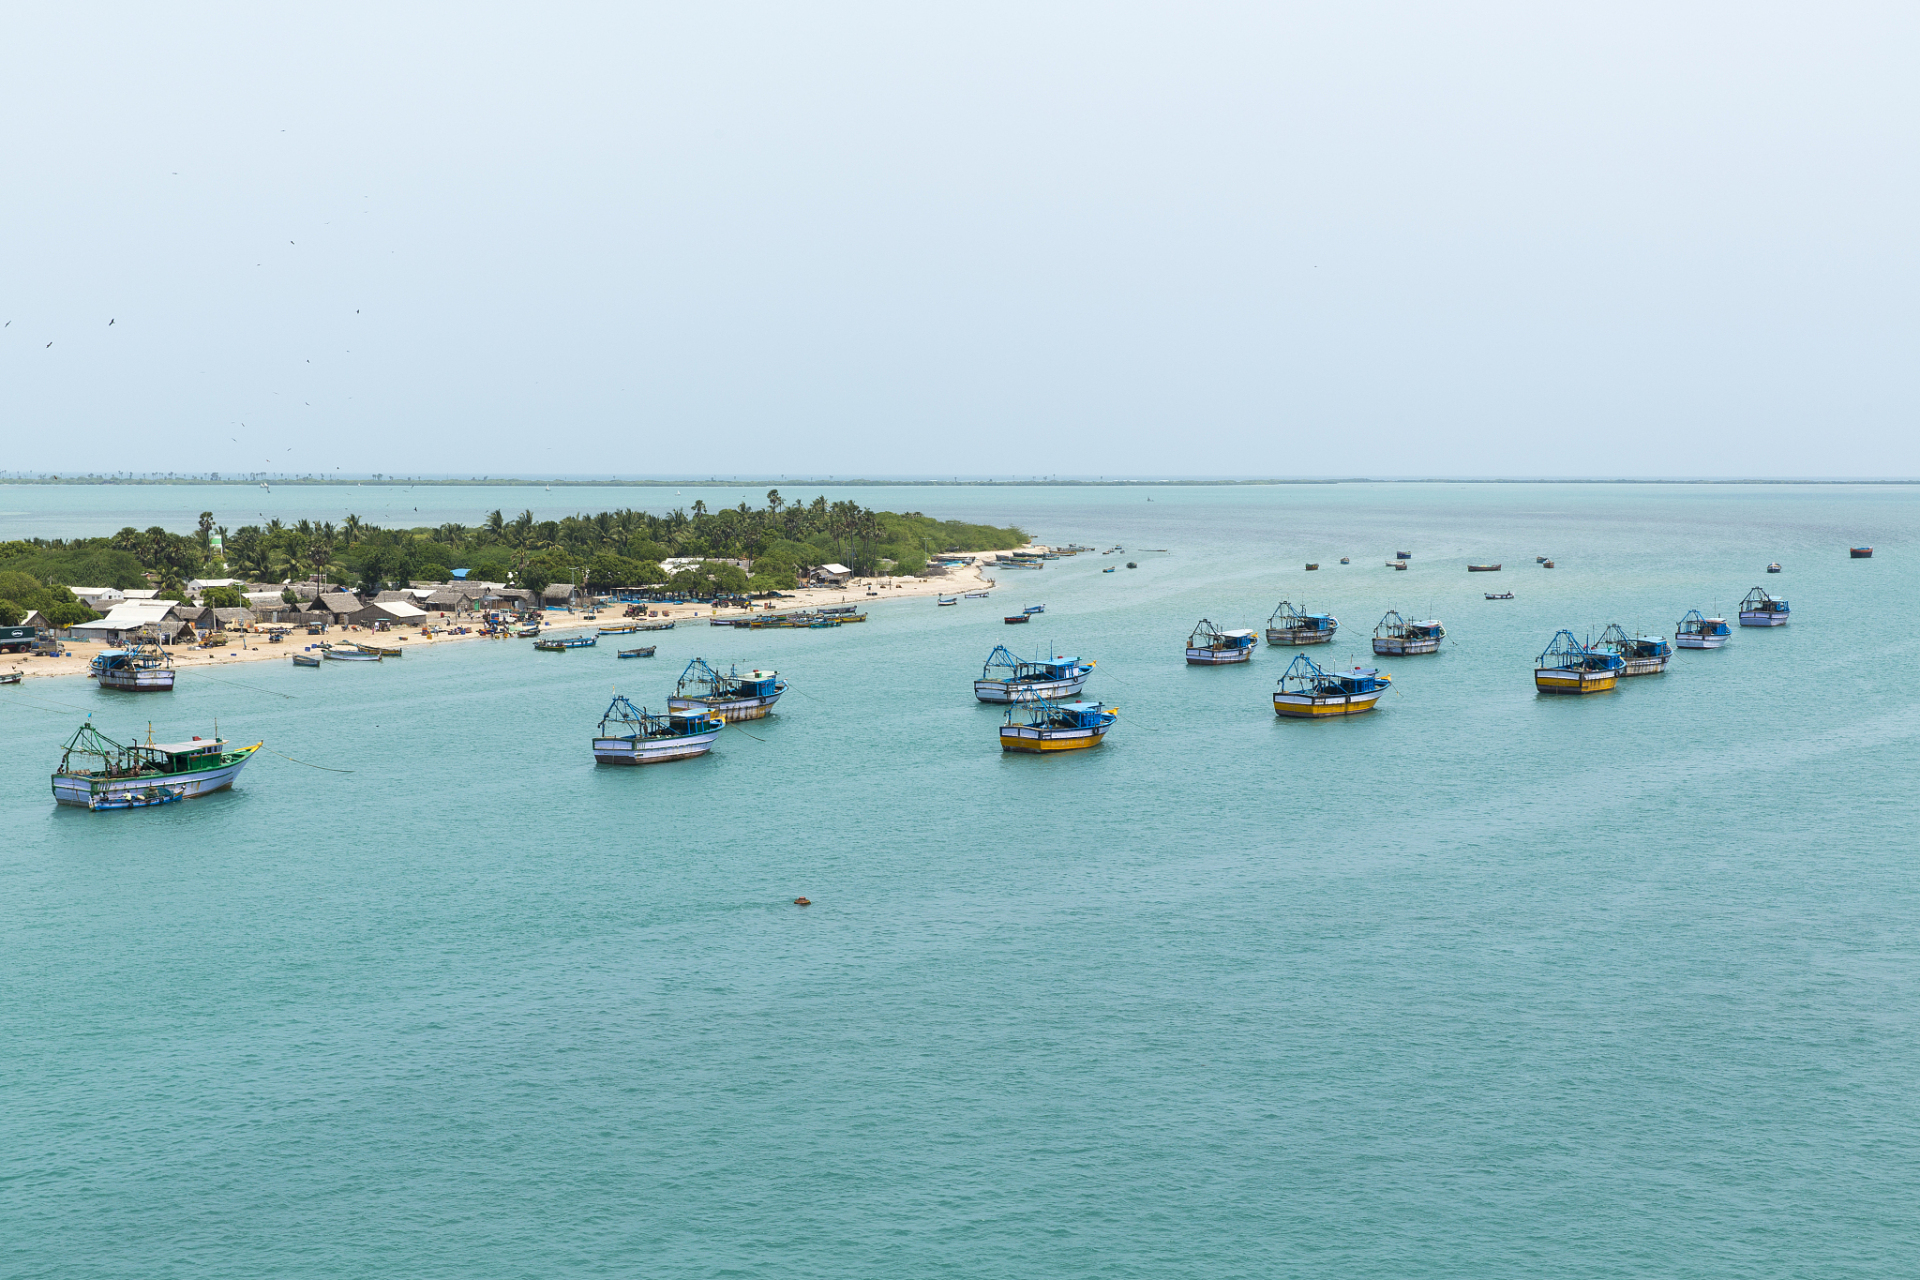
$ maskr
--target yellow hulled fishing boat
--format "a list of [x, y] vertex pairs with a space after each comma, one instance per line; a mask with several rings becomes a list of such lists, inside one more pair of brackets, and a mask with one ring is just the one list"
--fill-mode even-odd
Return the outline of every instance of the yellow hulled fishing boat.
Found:
[[1568, 630], [1562, 629], [1536, 661], [1535, 680], [1537, 691], [1547, 693], [1586, 694], [1614, 689], [1625, 665], [1624, 660], [1615, 654], [1598, 650], [1581, 643]]
[[1328, 671], [1321, 668], [1306, 654], [1297, 655], [1280, 679], [1273, 695], [1274, 711], [1281, 717], [1315, 719], [1361, 714], [1372, 710], [1391, 685], [1391, 678], [1373, 668], [1355, 667], [1347, 671]]
[[1047, 753], [1087, 749], [1100, 745], [1117, 716], [1117, 710], [1097, 702], [1078, 701], [1062, 703], [1047, 699], [1037, 699], [1009, 708], [1000, 731], [1000, 744], [1004, 752]]

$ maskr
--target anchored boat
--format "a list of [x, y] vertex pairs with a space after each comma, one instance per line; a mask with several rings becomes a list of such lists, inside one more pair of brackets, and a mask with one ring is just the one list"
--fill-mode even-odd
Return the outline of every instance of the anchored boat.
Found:
[[664, 717], [634, 706], [626, 697], [616, 694], [602, 719], [592, 747], [597, 763], [641, 765], [696, 757], [707, 753], [725, 724], [722, 718], [703, 707], [671, 710]]
[[1468, 572], [1493, 572], [1500, 571], [1501, 565], [1497, 563], [1492, 564], [1471, 564], [1467, 566]]
[[1222, 630], [1203, 617], [1190, 634], [1185, 654], [1186, 662], [1193, 665], [1218, 665], [1248, 662], [1252, 656], [1258, 637], [1256, 632], [1250, 629]]
[[958, 597], [936, 597], [936, 602], [937, 606], [957, 606], [958, 602]]
[[103, 651], [90, 665], [101, 687], [138, 692], [172, 690], [175, 678], [171, 656], [149, 637], [144, 636], [129, 648]]
[[657, 649], [657, 645], [618, 650], [617, 655], [619, 659], [638, 658], [650, 658], [654, 656]]
[[1046, 661], [1021, 661], [1004, 646], [996, 646], [983, 666], [981, 677], [973, 683], [977, 700], [989, 703], [1023, 702], [1041, 698], [1056, 699], [1077, 693], [1085, 684], [1096, 663], [1060, 654]]
[[1673, 649], [1664, 636], [1630, 636], [1616, 623], [1611, 623], [1603, 633], [1598, 646], [1611, 652], [1623, 660], [1621, 675], [1626, 677], [1664, 673], [1673, 653]]
[[1329, 614], [1315, 615], [1296, 610], [1289, 601], [1281, 600], [1270, 617], [1265, 634], [1266, 642], [1271, 645], [1301, 646], [1331, 642], [1338, 628], [1338, 620]]
[[1537, 660], [1535, 674], [1536, 690], [1548, 693], [1586, 694], [1614, 689], [1624, 666], [1624, 660], [1615, 654], [1599, 651], [1582, 644], [1567, 630], [1561, 629]]
[[598, 627], [597, 635], [602, 636], [632, 634], [640, 629], [639, 624], [630, 622], [607, 626]]
[[1723, 618], [1716, 617], [1706, 618], [1697, 610], [1690, 610], [1678, 624], [1675, 636], [1677, 647], [1695, 649], [1714, 649], [1724, 646], [1730, 638], [1731, 630]]
[[59, 768], [52, 774], [52, 791], [57, 803], [96, 810], [144, 807], [193, 798], [230, 787], [248, 759], [262, 746], [258, 743], [232, 751], [219, 737], [171, 744], [120, 744], [100, 733], [88, 721], [65, 746]]
[[382, 646], [356, 642], [355, 647], [364, 653], [370, 654], [384, 658], [389, 657], [398, 658], [403, 656], [403, 652], [399, 647]]
[[1850, 558], [1857, 559], [1866, 559], [1872, 557], [1874, 548], [1867, 546], [1865, 547], [1850, 547]]
[[1095, 702], [1078, 701], [1062, 703], [1047, 699], [1038, 699], [1009, 709], [1000, 731], [1000, 744], [1004, 752], [1045, 753], [1092, 748], [1099, 745], [1116, 718], [1117, 710]]
[[295, 653], [291, 655], [293, 665], [300, 667], [306, 667], [319, 668], [321, 659], [310, 654]]
[[364, 651], [358, 648], [347, 648], [328, 646], [323, 649], [323, 658], [327, 660], [340, 661], [379, 662], [383, 659], [379, 653]]
[[1375, 655], [1394, 656], [1425, 654], [1437, 652], [1446, 634], [1443, 624], [1437, 619], [1414, 621], [1406, 620], [1395, 611], [1389, 611], [1374, 629], [1372, 647]]
[[1739, 621], [1743, 627], [1768, 627], [1785, 625], [1789, 620], [1789, 605], [1787, 601], [1772, 598], [1760, 587], [1755, 586], [1741, 602]]
[[589, 647], [594, 647], [597, 643], [597, 637], [590, 635], [578, 635], [567, 637], [534, 641], [533, 649], [541, 651], [564, 651]]
[[1306, 654], [1296, 656], [1279, 680], [1273, 695], [1275, 714], [1290, 718], [1322, 718], [1359, 714], [1372, 710], [1391, 685], [1391, 678], [1375, 669], [1356, 666], [1349, 671], [1328, 671], [1321, 668]]
[[677, 683], [675, 694], [668, 699], [669, 711], [701, 709], [710, 711], [729, 722], [764, 718], [788, 687], [773, 670], [756, 670], [743, 674], [732, 668], [724, 677], [697, 656], [690, 662]]

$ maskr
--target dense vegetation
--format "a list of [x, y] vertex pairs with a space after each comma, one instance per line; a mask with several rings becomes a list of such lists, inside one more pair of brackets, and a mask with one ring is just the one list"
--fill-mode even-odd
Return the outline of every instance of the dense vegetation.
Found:
[[[434, 528], [384, 529], [349, 515], [341, 524], [270, 521], [229, 531], [205, 511], [192, 535], [126, 528], [109, 538], [0, 543], [0, 572], [21, 576], [33, 590], [71, 586], [159, 587], [161, 595], [184, 599], [187, 578], [229, 576], [272, 582], [313, 577], [369, 589], [406, 580], [445, 580], [458, 568], [476, 580], [505, 581], [537, 590], [553, 582], [582, 582], [597, 587], [665, 586], [691, 593], [790, 589], [802, 572], [825, 563], [841, 562], [860, 574], [920, 574], [931, 553], [1004, 549], [1025, 542], [1023, 531], [935, 519], [919, 513], [876, 512], [849, 501], [788, 504], [774, 489], [763, 508], [740, 506], [709, 512], [701, 501], [662, 516], [626, 509], [538, 522], [529, 510], [509, 519], [497, 509], [478, 525], [445, 524]], [[699, 558], [702, 563], [669, 576], [660, 565], [669, 558]], [[730, 563], [746, 560], [752, 576]]]

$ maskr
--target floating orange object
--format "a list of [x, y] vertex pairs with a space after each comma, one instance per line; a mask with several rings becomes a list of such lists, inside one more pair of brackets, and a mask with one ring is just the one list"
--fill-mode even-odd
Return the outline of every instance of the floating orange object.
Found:
[[795, 905], [805, 906], [810, 905], [810, 900], [805, 897], [799, 897], [794, 900]]

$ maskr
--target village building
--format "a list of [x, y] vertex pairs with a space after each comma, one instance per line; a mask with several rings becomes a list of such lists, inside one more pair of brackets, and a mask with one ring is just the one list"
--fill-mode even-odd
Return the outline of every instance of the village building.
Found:
[[852, 570], [846, 566], [835, 563], [829, 563], [820, 566], [813, 571], [811, 577], [814, 581], [828, 585], [844, 585], [854, 576]]
[[426, 620], [427, 612], [411, 602], [399, 600], [376, 601], [367, 604], [350, 619], [355, 623], [367, 627], [374, 627], [382, 623], [389, 625], [416, 625]]
[[310, 603], [306, 611], [310, 615], [318, 615], [323, 624], [345, 625], [366, 606], [358, 595], [348, 592], [324, 592]]
[[173, 612], [179, 605], [172, 600], [128, 600], [115, 605], [105, 617], [89, 622], [77, 624], [69, 630], [70, 637], [77, 641], [96, 641], [118, 645], [142, 630], [158, 630], [163, 620], [174, 624], [169, 636], [187, 625]]
[[105, 615], [114, 605], [126, 600], [125, 593], [116, 588], [110, 587], [74, 587], [69, 589], [78, 602], [86, 605], [96, 613]]

